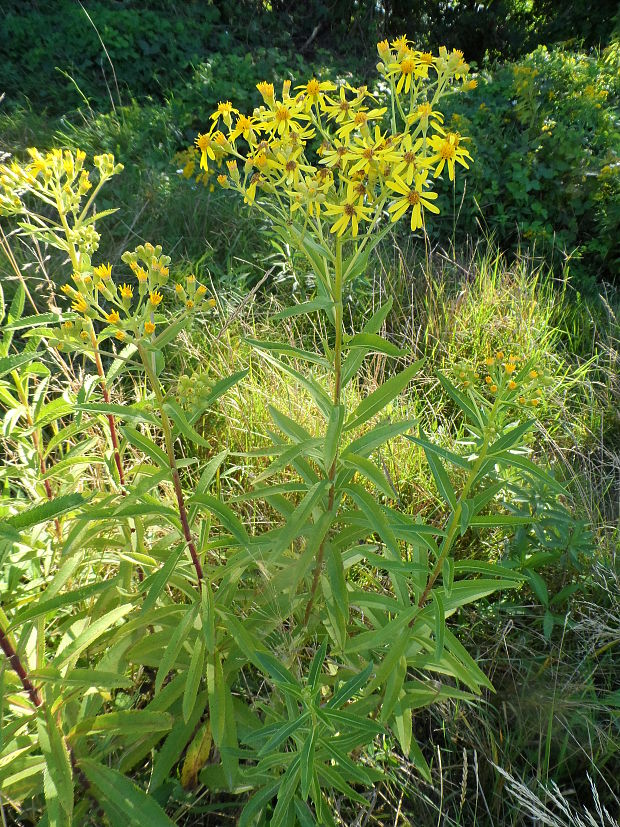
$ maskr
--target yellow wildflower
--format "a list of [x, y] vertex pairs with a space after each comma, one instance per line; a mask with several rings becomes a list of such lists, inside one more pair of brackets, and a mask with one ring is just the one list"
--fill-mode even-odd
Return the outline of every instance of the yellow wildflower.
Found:
[[338, 216], [331, 228], [329, 232], [337, 233], [340, 238], [347, 229], [350, 222], [353, 237], [358, 235], [360, 219], [369, 221], [371, 216], [371, 209], [358, 203], [346, 202], [342, 204], [326, 203], [325, 210], [328, 216], [333, 217]]
[[104, 316], [109, 324], [117, 324], [120, 319], [119, 313], [115, 310], [114, 310]]
[[427, 181], [427, 173], [424, 171], [415, 175], [415, 184], [412, 189], [400, 178], [396, 175], [394, 181], [388, 181], [387, 186], [402, 197], [391, 203], [388, 209], [392, 216], [392, 222], [398, 221], [405, 213], [411, 207], [411, 216], [410, 225], [412, 231], [423, 226], [424, 222], [423, 215], [423, 208], [435, 213], [439, 213], [439, 209], [431, 202], [438, 198], [437, 193], [423, 191]]
[[111, 278], [112, 269], [112, 265], [108, 262], [107, 264], [102, 264], [98, 266], [94, 267], [94, 273], [100, 278], [105, 281]]
[[150, 335], [154, 333], [155, 329], [155, 325], [154, 323], [150, 321], [146, 321], [144, 325], [144, 332], [148, 335]]
[[125, 283], [123, 283], [120, 288], [120, 294], [123, 299], [130, 300], [133, 298], [133, 288]]
[[86, 313], [88, 309], [88, 305], [85, 300], [83, 296], [77, 295], [72, 305], [73, 310], [79, 313]]
[[434, 135], [430, 140], [431, 147], [435, 155], [429, 159], [430, 164], [437, 162], [434, 177], [438, 177], [446, 164], [448, 165], [449, 177], [451, 181], [454, 180], [455, 161], [467, 169], [470, 169], [465, 159], [471, 159], [469, 153], [460, 144], [460, 137], [455, 133], [448, 133], [443, 137], [439, 135]]
[[149, 294], [149, 300], [152, 306], [155, 307], [159, 305], [163, 299], [163, 295], [159, 291], [155, 290]]

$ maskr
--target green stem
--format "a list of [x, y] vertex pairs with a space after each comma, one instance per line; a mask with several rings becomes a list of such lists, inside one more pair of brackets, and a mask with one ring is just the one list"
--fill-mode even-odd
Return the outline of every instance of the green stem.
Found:
[[[110, 404], [110, 397], [106, 382], [105, 374], [99, 351], [98, 344], [92, 321], [88, 327], [96, 367], [100, 382], [104, 402], [108, 405]], [[114, 417], [112, 414], [107, 414], [110, 434], [115, 462], [119, 478], [120, 485], [125, 489], [125, 479], [120, 455], [119, 446]]]
[[[335, 274], [332, 295], [334, 300], [335, 318], [335, 337], [333, 371], [333, 401], [334, 407], [339, 406], [341, 401], [342, 369], [343, 309], [342, 294], [343, 283], [342, 275], [342, 239], [336, 239]], [[308, 624], [317, 589], [325, 551], [326, 538], [324, 538], [318, 549], [310, 595], [305, 611], [304, 624]], [[331, 512], [334, 508], [335, 496], [335, 482], [338, 458], [338, 450], [328, 471], [329, 489], [327, 511]]]
[[178, 469], [174, 452], [174, 441], [170, 421], [164, 409], [165, 398], [159, 381], [150, 363], [149, 355], [142, 344], [138, 342], [138, 349], [147, 377], [156, 397], [160, 414], [166, 450], [170, 467], [173, 485], [177, 501], [178, 509], [184, 537], [188, 547], [197, 576], [199, 589], [204, 578], [204, 574], [194, 542], [192, 538]]

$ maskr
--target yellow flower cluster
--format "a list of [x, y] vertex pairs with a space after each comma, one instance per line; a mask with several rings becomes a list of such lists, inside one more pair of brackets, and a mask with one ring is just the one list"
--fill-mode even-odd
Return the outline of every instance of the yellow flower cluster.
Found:
[[499, 398], [505, 404], [536, 408], [540, 405], [543, 398], [543, 389], [552, 382], [543, 369], [518, 355], [500, 350], [493, 355], [488, 356], [478, 371], [466, 365], [457, 368], [457, 376], [462, 387], [477, 395], [482, 391], [493, 399]]
[[[70, 345], [78, 339], [88, 339], [83, 333], [85, 320], [97, 321], [105, 325], [105, 332], [123, 343], [128, 343], [141, 338], [149, 338], [156, 332], [156, 326], [165, 320], [157, 313], [164, 298], [160, 288], [168, 283], [170, 257], [163, 255], [161, 246], [147, 243], [123, 254], [122, 259], [129, 267], [138, 284], [125, 282], [119, 285], [112, 280], [112, 266], [108, 263], [95, 266], [90, 274], [73, 274], [73, 285], [66, 285], [61, 289], [72, 301], [72, 309], [84, 319], [65, 323], [60, 330], [60, 340]], [[196, 283], [195, 276], [189, 275], [184, 286], [177, 283], [175, 291], [183, 300], [186, 311], [214, 306], [215, 300], [206, 298], [207, 287]]]
[[[211, 117], [211, 127], [195, 139], [203, 176], [226, 161], [226, 169], [217, 179], [221, 186], [234, 189], [243, 195], [245, 202], [286, 221], [293, 217], [312, 222], [321, 238], [323, 219], [333, 234], [358, 236], [361, 226], [373, 230], [387, 209], [393, 223], [407, 215], [412, 231], [424, 226], [424, 212], [438, 212], [431, 182], [446, 170], [453, 181], [456, 163], [467, 168], [470, 157], [460, 133], [444, 131], [442, 114], [435, 107], [457, 80], [464, 83], [469, 69], [461, 52], [440, 49], [438, 56], [416, 50], [406, 37], [377, 44], [380, 60], [377, 68], [389, 90], [385, 101], [363, 86], [339, 85], [313, 78], [291, 91], [291, 81], [285, 81], [278, 97], [272, 83], [264, 82], [257, 84], [263, 103], [250, 115], [241, 113], [229, 102], [221, 102]], [[185, 177], [193, 175], [195, 158], [185, 155]], [[266, 202], [261, 197], [264, 193], [272, 197]]]
[[[106, 154], [95, 156], [93, 162], [99, 174], [99, 182], [91, 193], [93, 185], [90, 173], [85, 167], [86, 154], [80, 150], [73, 152], [68, 150], [54, 149], [44, 154], [35, 148], [28, 148], [29, 161], [21, 164], [17, 161], [0, 165], [0, 214], [11, 215], [30, 215], [30, 210], [27, 201], [31, 197], [57, 209], [60, 214], [67, 217], [67, 230], [70, 237], [61, 241], [57, 233], [49, 234], [43, 224], [38, 231], [33, 227], [30, 232], [50, 240], [62, 249], [66, 249], [69, 243], [73, 245], [81, 256], [89, 257], [98, 247], [100, 237], [92, 224], [83, 220], [103, 182], [123, 169], [122, 164], [116, 164], [112, 155]], [[84, 197], [88, 194], [88, 199], [83, 203]]]

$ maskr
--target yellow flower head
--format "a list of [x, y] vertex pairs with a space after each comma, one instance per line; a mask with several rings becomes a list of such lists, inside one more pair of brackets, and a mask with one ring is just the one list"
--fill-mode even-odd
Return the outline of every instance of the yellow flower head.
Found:
[[146, 271], [141, 267], [137, 267], [135, 270], [135, 274], [137, 278], [139, 283], [144, 283], [148, 280], [148, 275]]
[[498, 389], [498, 387], [496, 384], [492, 384], [490, 387], [490, 391], [493, 393], [497, 393]]
[[144, 330], [147, 335], [150, 335], [154, 333], [155, 329], [155, 324], [150, 321], [146, 321], [144, 325]]
[[120, 294], [123, 299], [131, 300], [133, 297], [133, 288], [125, 283], [123, 283], [120, 288]]
[[185, 304], [187, 309], [192, 309], [194, 306], [194, 302], [192, 299], [188, 299]]
[[516, 367], [516, 366], [513, 362], [509, 362], [504, 365], [504, 369], [507, 374], [511, 374], [515, 371]]
[[149, 300], [152, 306], [155, 307], [159, 305], [163, 299], [163, 296], [158, 290], [151, 292], [149, 296]]
[[120, 318], [119, 313], [115, 310], [114, 310], [104, 316], [109, 324], [115, 324], [119, 322]]
[[102, 264], [94, 268], [94, 272], [103, 282], [111, 278], [112, 269], [112, 265], [108, 262], [107, 264]]
[[273, 84], [264, 81], [257, 84], [256, 87], [267, 104], [273, 103], [274, 98], [274, 88]]
[[125, 331], [121, 330], [117, 330], [115, 334], [115, 338], [120, 341], [124, 340], [126, 336]]
[[516, 389], [517, 388], [517, 384], [514, 380], [510, 380], [508, 383], [508, 387], [511, 391]]
[[83, 296], [78, 295], [72, 305], [73, 310], [79, 313], [85, 313], [88, 309], [88, 305], [85, 300]]
[[532, 379], [534, 379], [538, 378], [539, 373], [535, 370], [531, 370], [529, 373], [529, 377]]

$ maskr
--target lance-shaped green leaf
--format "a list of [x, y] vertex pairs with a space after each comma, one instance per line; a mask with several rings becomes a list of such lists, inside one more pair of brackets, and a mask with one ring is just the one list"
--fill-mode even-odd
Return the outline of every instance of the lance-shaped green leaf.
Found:
[[188, 722], [192, 715], [195, 705], [201, 680], [203, 676], [203, 669], [204, 665], [206, 644], [203, 636], [198, 636], [195, 641], [186, 676], [186, 681], [182, 703], [182, 714], [184, 722]]
[[[391, 527], [385, 512], [376, 502], [371, 495], [360, 486], [356, 485], [351, 485], [345, 490], [356, 502], [368, 523], [369, 530], [377, 534], [385, 545], [392, 560], [402, 561], [397, 539]], [[395, 574], [391, 578], [395, 593], [400, 602], [404, 605], [408, 602], [408, 594], [406, 582], [401, 575]]]
[[134, 608], [133, 604], [125, 604], [115, 608], [93, 622], [63, 649], [59, 649], [52, 663], [60, 669], [72, 660], [77, 658], [82, 652], [97, 641], [120, 620]]
[[407, 660], [402, 654], [395, 662], [394, 666], [387, 676], [379, 721], [387, 723], [400, 697], [407, 671]]
[[435, 649], [435, 656], [437, 660], [441, 659], [444, 647], [445, 629], [445, 611], [443, 601], [439, 590], [432, 590], [432, 595], [435, 612], [435, 629], [434, 629], [436, 648]]
[[392, 343], [375, 333], [360, 333], [354, 335], [345, 341], [345, 346], [350, 349], [361, 348], [366, 354], [372, 352], [382, 353], [392, 357], [402, 357], [408, 355], [408, 351], [397, 347]]
[[200, 605], [196, 603], [185, 611], [185, 613], [175, 629], [172, 635], [161, 660], [155, 681], [155, 693], [157, 694], [161, 689], [164, 680], [167, 675], [174, 666], [184, 643], [192, 627]]
[[327, 310], [334, 307], [334, 301], [326, 297], [318, 297], [318, 298], [292, 306], [278, 312], [271, 317], [271, 321], [278, 321], [295, 316], [304, 315], [323, 310]]
[[31, 352], [18, 354], [0, 358], [0, 378], [4, 376], [24, 364], [31, 362], [33, 357]]
[[226, 696], [229, 691], [226, 685], [220, 655], [216, 652], [207, 658], [206, 669], [209, 709], [209, 715], [214, 744], [219, 747], [223, 744], [227, 724], [226, 717], [226, 711], [227, 707]]
[[21, 531], [57, 518], [85, 504], [89, 498], [79, 494], [65, 494], [65, 495], [26, 509], [3, 519], [6, 526]]
[[279, 660], [269, 653], [263, 652], [256, 652], [255, 657], [261, 667], [271, 678], [276, 685], [288, 685], [296, 687], [301, 690], [301, 686], [294, 676]]
[[407, 386], [419, 370], [424, 360], [420, 360], [387, 380], [368, 396], [364, 398], [353, 412], [346, 423], [345, 430], [349, 430], [360, 426], [374, 415], [380, 412], [398, 396]]
[[167, 781], [171, 769], [180, 761], [183, 752], [194, 733], [207, 704], [207, 692], [205, 691], [196, 696], [194, 709], [188, 720], [177, 720], [161, 746], [157, 751], [153, 760], [153, 768], [149, 784], [149, 793], [155, 790]]
[[151, 458], [160, 468], [169, 470], [170, 466], [167, 454], [148, 437], [130, 426], [124, 425], [118, 428], [128, 442]]
[[119, 580], [117, 576], [103, 581], [91, 583], [77, 589], [46, 599], [46, 591], [40, 596], [39, 601], [34, 603], [17, 613], [12, 620], [10, 630], [16, 628], [29, 620], [44, 616], [50, 612], [56, 612], [62, 608], [84, 602], [103, 591], [109, 591], [112, 595]]
[[275, 559], [290, 546], [293, 541], [301, 534], [307, 523], [313, 509], [319, 501], [326, 493], [330, 484], [328, 480], [324, 479], [315, 484], [307, 493], [293, 512], [285, 525], [278, 534], [277, 539], [274, 543], [270, 552], [274, 559]]
[[416, 420], [405, 420], [400, 422], [376, 426], [367, 433], [351, 442], [343, 452], [343, 461], [350, 454], [358, 454], [367, 458], [376, 449], [389, 440], [408, 431], [416, 424]]
[[325, 369], [329, 369], [329, 364], [325, 358], [314, 352], [304, 350], [288, 344], [284, 343], [261, 340], [257, 340], [249, 338], [244, 338], [246, 342], [257, 349], [271, 352], [280, 355], [284, 355], [293, 357], [315, 364], [319, 365]]
[[156, 416], [149, 411], [143, 406], [134, 405], [130, 406], [119, 405], [110, 403], [104, 403], [84, 402], [75, 405], [75, 410], [94, 414], [111, 415], [122, 420], [134, 420], [138, 422], [148, 422], [155, 425], [160, 426], [160, 423]]
[[360, 473], [376, 487], [380, 493], [390, 499], [394, 499], [398, 497], [397, 492], [393, 490], [388, 481], [385, 474], [370, 460], [347, 451], [346, 458], [344, 462], [345, 466]]
[[[357, 373], [366, 355], [366, 350], [354, 348], [349, 354], [345, 360], [342, 367], [342, 387], [345, 388], [348, 383]], [[369, 334], [374, 334], [378, 333], [392, 307], [393, 301], [391, 296], [373, 315], [369, 321], [363, 326], [362, 333]]]
[[142, 604], [141, 611], [143, 613], [148, 611], [155, 606], [159, 596], [170, 580], [177, 564], [186, 547], [182, 545], [178, 548], [171, 551], [163, 565], [156, 571], [147, 577], [139, 584], [138, 591], [147, 594]]
[[187, 319], [182, 315], [180, 318], [165, 327], [159, 335], [149, 344], [148, 349], [156, 351], [162, 348], [177, 337], [187, 326]]
[[[9, 352], [13, 337], [13, 331], [10, 326], [20, 319], [23, 312], [25, 301], [25, 291], [22, 284], [18, 284], [17, 288], [12, 300], [4, 323], [2, 327], [2, 342], [0, 346], [0, 357], [7, 357]], [[4, 312], [4, 296], [2, 299]]]
[[556, 480], [549, 474], [537, 466], [531, 460], [517, 453], [504, 453], [495, 455], [492, 459], [495, 463], [524, 471], [531, 476], [548, 486], [558, 494], [566, 495], [566, 489]]
[[163, 732], [170, 730], [174, 719], [170, 714], [163, 712], [138, 709], [130, 709], [107, 713], [92, 717], [83, 719], [76, 724], [69, 733], [68, 737], [72, 741], [81, 736], [103, 733], [111, 735], [133, 735], [156, 730]]
[[84, 773], [95, 795], [96, 800], [102, 807], [111, 823], [115, 825], [128, 825], [128, 827], [142, 827], [147, 824], [151, 827], [174, 827], [174, 823], [166, 814], [154, 798], [148, 795], [133, 782], [117, 771], [92, 759], [80, 758], [77, 765]]
[[[433, 450], [429, 449], [428, 447], [424, 447], [425, 455], [439, 493], [442, 498], [452, 509], [456, 509], [457, 503], [457, 497], [449, 477], [442, 463]], [[423, 433], [420, 428], [420, 433], [423, 439]]]
[[481, 413], [470, 398], [457, 389], [441, 372], [437, 371], [437, 375], [442, 386], [448, 394], [456, 403], [466, 416], [471, 423], [481, 428], [484, 428], [484, 421]]
[[333, 404], [329, 396], [316, 380], [309, 376], [305, 376], [295, 369], [293, 366], [282, 360], [274, 357], [268, 353], [264, 353], [263, 358], [271, 364], [294, 378], [307, 392], [313, 400], [326, 420], [328, 418]]
[[45, 758], [47, 774], [46, 782], [44, 786], [46, 802], [51, 814], [56, 816], [55, 824], [59, 827], [71, 826], [74, 800], [73, 783], [73, 777], [68, 750], [57, 724], [49, 709], [45, 709], [45, 718], [40, 717], [36, 720], [40, 747]]
[[250, 540], [246, 530], [243, 524], [230, 508], [217, 498], [205, 493], [196, 495], [189, 500], [190, 505], [204, 506], [206, 508], [218, 518], [224, 528], [229, 531], [238, 543], [243, 546], [249, 545]]
[[282, 432], [286, 436], [295, 443], [301, 443], [311, 440], [312, 436], [304, 427], [287, 415], [273, 406], [268, 404], [267, 409], [274, 423]]
[[374, 669], [374, 664], [371, 660], [364, 669], [358, 674], [353, 676], [341, 685], [325, 706], [329, 709], [338, 709], [357, 694], [360, 690], [367, 682]]
[[489, 457], [499, 454], [519, 444], [523, 435], [533, 428], [535, 423], [534, 420], [528, 420], [514, 427], [505, 433], [500, 437], [489, 447], [488, 452]]
[[106, 375], [106, 384], [110, 387], [120, 375], [127, 366], [131, 363], [131, 358], [137, 350], [137, 346], [134, 344], [129, 344], [124, 347], [113, 361]]
[[208, 442], [195, 430], [186, 417], [184, 412], [175, 400], [169, 399], [162, 405], [165, 412], [174, 423], [179, 433], [195, 444], [204, 447], [210, 447]]
[[247, 375], [250, 370], [246, 368], [239, 371], [216, 382], [206, 396], [201, 399], [201, 404], [199, 410], [195, 411], [188, 421], [193, 425], [202, 414], [206, 410], [216, 401], [235, 385], [242, 381]]
[[431, 442], [426, 438], [407, 435], [406, 438], [410, 441], [422, 447], [428, 456], [427, 452], [432, 452], [441, 458], [446, 460], [455, 466], [470, 470], [472, 466], [469, 460]]

